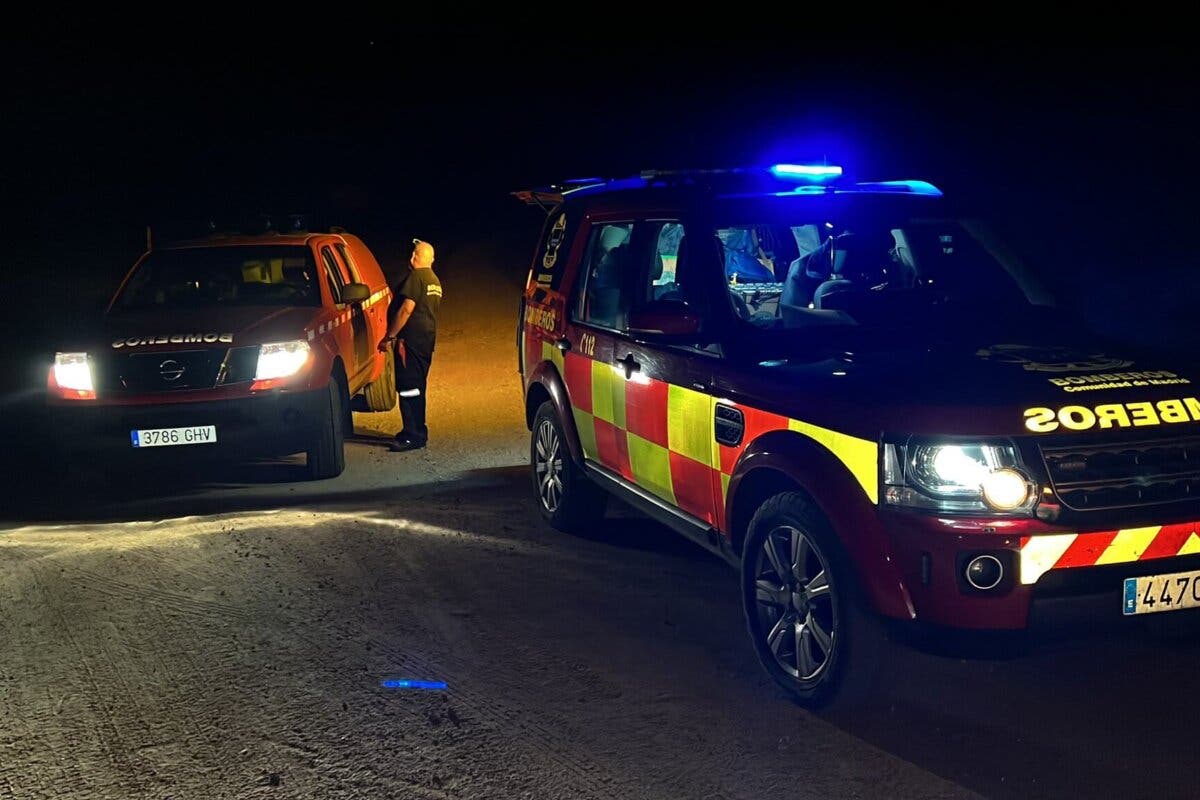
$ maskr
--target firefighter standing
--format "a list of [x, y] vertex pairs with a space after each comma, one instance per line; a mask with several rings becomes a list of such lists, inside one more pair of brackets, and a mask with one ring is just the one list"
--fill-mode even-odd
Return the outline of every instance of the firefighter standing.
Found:
[[389, 312], [390, 322], [386, 336], [378, 343], [381, 353], [396, 345], [396, 380], [403, 426], [390, 447], [394, 451], [408, 451], [425, 447], [428, 439], [426, 420], [426, 395], [427, 379], [436, 340], [436, 322], [442, 296], [442, 287], [433, 269], [434, 249], [429, 243], [415, 239], [410, 262], [412, 269], [394, 292]]

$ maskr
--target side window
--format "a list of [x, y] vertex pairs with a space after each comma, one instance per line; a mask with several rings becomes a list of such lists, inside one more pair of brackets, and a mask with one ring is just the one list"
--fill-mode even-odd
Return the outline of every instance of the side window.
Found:
[[582, 280], [581, 287], [573, 315], [575, 319], [608, 328], [616, 328], [620, 325], [623, 312], [622, 294], [622, 283], [632, 265], [631, 250], [633, 223], [609, 223], [596, 226], [590, 233], [587, 249], [580, 273]]
[[350, 254], [349, 249], [344, 243], [338, 242], [335, 246], [343, 264], [345, 265], [349, 278], [349, 282], [365, 283], [358, 268]]
[[339, 264], [329, 247], [322, 247], [321, 254], [326, 277], [333, 300], [337, 305], [342, 303], [342, 292], [345, 282]]
[[648, 254], [647, 270], [639, 288], [638, 305], [659, 301], [687, 301], [687, 272], [683, 264], [687, 243], [683, 225], [675, 221], [654, 221], [645, 223], [649, 240], [652, 244]]

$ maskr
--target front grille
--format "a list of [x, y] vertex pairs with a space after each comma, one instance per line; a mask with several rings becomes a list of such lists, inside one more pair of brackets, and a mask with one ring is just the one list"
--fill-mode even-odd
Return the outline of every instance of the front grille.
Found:
[[1052, 486], [1063, 504], [1074, 510], [1084, 511], [1143, 506], [1200, 499], [1200, 437], [1180, 439], [1068, 446], [1042, 446], [1041, 451]]
[[110, 393], [149, 393], [204, 389], [253, 380], [257, 362], [258, 347], [239, 347], [239, 348], [111, 354], [98, 360], [95, 375], [99, 390]]

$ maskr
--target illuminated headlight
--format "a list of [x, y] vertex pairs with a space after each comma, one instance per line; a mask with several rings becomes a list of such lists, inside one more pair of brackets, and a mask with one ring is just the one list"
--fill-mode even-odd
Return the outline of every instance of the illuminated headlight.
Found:
[[90, 364], [86, 353], [56, 353], [54, 368], [54, 380], [59, 388], [84, 395], [94, 395], [94, 388]]
[[301, 370], [309, 361], [310, 349], [306, 341], [299, 340], [286, 342], [263, 344], [260, 348], [255, 379], [257, 381], [275, 380], [292, 376]]
[[1000, 511], [1012, 511], [1023, 507], [1031, 497], [1031, 488], [1026, 478], [1016, 470], [1004, 468], [992, 471], [982, 479], [981, 488], [984, 500], [991, 507]]
[[885, 446], [884, 460], [885, 504], [935, 510], [939, 512], [1029, 514], [1037, 496], [1036, 486], [1028, 477], [1016, 448], [1010, 444], [960, 443], [910, 443], [906, 445], [889, 444]]

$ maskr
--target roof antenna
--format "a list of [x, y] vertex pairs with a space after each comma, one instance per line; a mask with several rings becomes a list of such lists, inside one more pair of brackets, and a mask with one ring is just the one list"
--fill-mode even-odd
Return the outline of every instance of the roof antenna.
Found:
[[148, 252], [152, 250], [152, 235], [151, 226], [147, 224], [146, 229], [146, 248]]

